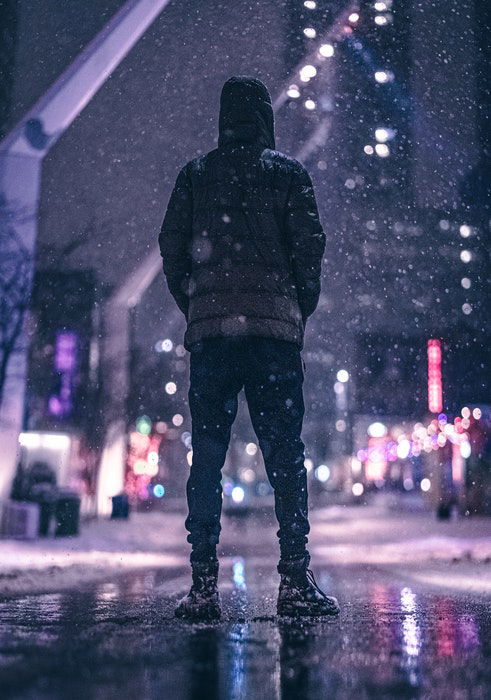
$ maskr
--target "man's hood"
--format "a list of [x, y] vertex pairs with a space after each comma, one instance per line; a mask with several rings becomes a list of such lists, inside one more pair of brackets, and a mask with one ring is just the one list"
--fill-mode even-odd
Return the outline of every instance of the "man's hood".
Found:
[[242, 76], [233, 76], [225, 82], [221, 92], [219, 122], [219, 136], [218, 143], [219, 147], [230, 144], [243, 142], [254, 143], [265, 148], [275, 149], [274, 118], [270, 94], [267, 88], [259, 79]]

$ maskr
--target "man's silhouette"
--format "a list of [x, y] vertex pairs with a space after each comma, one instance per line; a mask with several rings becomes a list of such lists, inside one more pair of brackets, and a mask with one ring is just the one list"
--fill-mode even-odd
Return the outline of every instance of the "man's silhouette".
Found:
[[317, 587], [308, 566], [310, 558], [306, 548], [309, 526], [307, 510], [307, 483], [301, 432], [304, 412], [302, 350], [305, 322], [315, 309], [319, 299], [321, 262], [325, 244], [311, 180], [301, 163], [275, 150], [274, 119], [269, 91], [261, 81], [246, 77], [231, 77], [223, 86], [220, 103], [218, 148], [187, 163], [178, 174], [158, 239], [169, 289], [188, 322], [183, 345], [190, 351], [190, 400], [193, 458], [187, 488], [189, 513], [185, 523], [190, 535], [193, 588], [176, 610], [177, 616], [190, 618], [219, 617], [220, 609], [217, 585], [218, 563], [216, 548], [219, 539], [222, 496], [221, 477], [240, 390], [244, 388], [253, 425], [274, 492], [280, 549], [278, 613], [285, 615], [333, 614], [338, 611], [337, 601], [324, 595]]

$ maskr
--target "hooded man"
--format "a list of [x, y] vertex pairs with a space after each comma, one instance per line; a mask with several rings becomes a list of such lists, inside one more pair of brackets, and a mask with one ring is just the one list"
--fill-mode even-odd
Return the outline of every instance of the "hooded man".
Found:
[[325, 241], [310, 177], [301, 163], [275, 150], [274, 117], [269, 91], [259, 79], [233, 76], [223, 86], [220, 103], [218, 148], [189, 162], [180, 171], [158, 236], [164, 271], [171, 294], [188, 321], [183, 345], [190, 351], [190, 403], [193, 456], [187, 488], [189, 514], [185, 522], [191, 546], [192, 588], [176, 609], [176, 616], [192, 619], [219, 618], [220, 604], [217, 584], [218, 566], [216, 547], [219, 539], [222, 498], [221, 474], [238, 405], [238, 393], [244, 388], [251, 419], [274, 492], [280, 549], [278, 614], [292, 616], [337, 614], [338, 602], [318, 589], [308, 567], [310, 559], [306, 546], [309, 532], [306, 473], [301, 432], [304, 412], [302, 348], [306, 320], [314, 311], [319, 300], [321, 264]]

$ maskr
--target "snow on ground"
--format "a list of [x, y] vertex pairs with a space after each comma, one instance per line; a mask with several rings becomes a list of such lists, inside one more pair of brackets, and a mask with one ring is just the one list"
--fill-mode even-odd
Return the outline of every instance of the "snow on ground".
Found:
[[[33, 541], [0, 540], [0, 594], [6, 595], [71, 588], [94, 580], [107, 580], [127, 570], [156, 568], [179, 569], [187, 564], [189, 548], [187, 544], [183, 512], [154, 512], [150, 513], [133, 513], [128, 521], [101, 519], [82, 523], [80, 536], [72, 538], [44, 538]], [[480, 567], [491, 561], [491, 518], [473, 518], [439, 523], [431, 513], [413, 513], [395, 512], [379, 507], [350, 507], [335, 506], [311, 511], [310, 548], [315, 565], [344, 564], [400, 565], [409, 564], [420, 567], [426, 564], [457, 561], [470, 563]], [[231, 519], [224, 517], [221, 544], [225, 557], [240, 555], [241, 548], [248, 548], [255, 552], [255, 559], [271, 565], [276, 553], [275, 532], [277, 527], [271, 514], [260, 513], [246, 518]], [[259, 527], [262, 533], [259, 541], [257, 535]]]

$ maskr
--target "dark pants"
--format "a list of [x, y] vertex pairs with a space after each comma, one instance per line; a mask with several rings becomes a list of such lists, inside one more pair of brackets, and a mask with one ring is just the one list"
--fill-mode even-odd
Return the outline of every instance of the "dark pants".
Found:
[[302, 362], [299, 348], [291, 342], [257, 337], [209, 338], [194, 346], [191, 352], [189, 401], [192, 419], [192, 437], [193, 459], [187, 486], [189, 514], [186, 520], [186, 527], [189, 531], [188, 540], [192, 545], [191, 562], [214, 559], [221, 529], [220, 520], [222, 501], [221, 473], [230, 439], [231, 427], [237, 412], [239, 391], [244, 388], [252, 422], [264, 460], [267, 474], [275, 493], [275, 510], [279, 525], [278, 535], [282, 560], [300, 557], [306, 552], [307, 535], [309, 531], [306, 470], [304, 466], [304, 446], [300, 436], [304, 412]]

